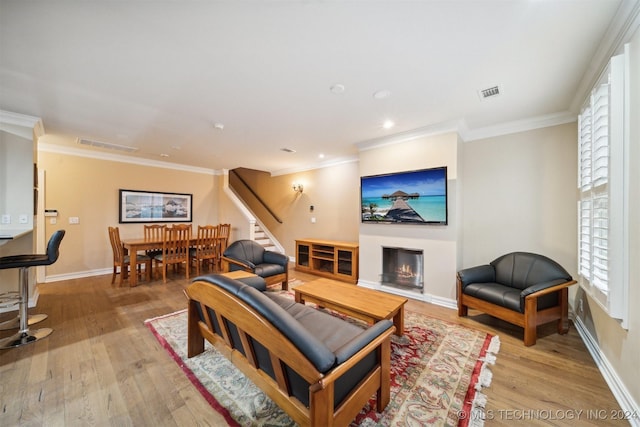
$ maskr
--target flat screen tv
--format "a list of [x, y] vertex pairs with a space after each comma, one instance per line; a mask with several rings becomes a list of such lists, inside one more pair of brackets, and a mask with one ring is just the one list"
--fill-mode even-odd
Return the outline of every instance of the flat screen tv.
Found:
[[363, 223], [416, 224], [435, 224], [446, 225], [448, 220], [447, 203], [447, 167], [437, 167], [426, 169], [361, 177], [361, 219]]

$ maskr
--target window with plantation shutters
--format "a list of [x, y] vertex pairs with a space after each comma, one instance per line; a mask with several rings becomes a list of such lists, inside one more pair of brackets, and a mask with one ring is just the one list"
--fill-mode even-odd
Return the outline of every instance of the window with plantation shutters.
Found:
[[625, 146], [628, 142], [624, 124], [625, 116], [625, 56], [620, 54], [612, 59], [605, 73], [593, 90], [580, 113], [578, 123], [579, 162], [578, 167], [578, 263], [579, 283], [600, 306], [612, 317], [620, 320], [625, 328], [628, 309], [628, 248], [625, 235], [628, 225], [628, 215], [625, 211], [627, 194], [628, 165], [624, 158]]

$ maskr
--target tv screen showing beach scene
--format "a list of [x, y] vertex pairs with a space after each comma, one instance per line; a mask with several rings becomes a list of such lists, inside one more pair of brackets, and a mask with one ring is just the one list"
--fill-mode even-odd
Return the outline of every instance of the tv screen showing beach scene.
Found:
[[419, 224], [447, 224], [447, 167], [442, 167], [396, 173], [361, 177], [361, 218], [363, 223], [396, 223]]

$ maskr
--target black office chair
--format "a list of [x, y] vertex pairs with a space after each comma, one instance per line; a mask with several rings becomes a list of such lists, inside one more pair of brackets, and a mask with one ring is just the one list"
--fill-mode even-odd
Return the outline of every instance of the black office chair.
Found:
[[28, 313], [29, 289], [29, 274], [28, 270], [30, 267], [50, 265], [57, 261], [59, 254], [59, 246], [65, 234], [65, 230], [58, 230], [51, 237], [48, 242], [46, 254], [29, 254], [0, 257], [0, 269], [19, 268], [20, 294], [18, 317], [15, 319], [4, 323], [9, 325], [17, 323], [14, 327], [19, 327], [19, 331], [15, 334], [9, 337], [0, 340], [0, 349], [5, 349], [17, 347], [45, 338], [54, 331], [50, 328], [44, 328], [36, 330], [29, 330], [29, 323], [33, 324], [45, 319], [47, 315], [42, 315], [35, 317], [30, 323]]

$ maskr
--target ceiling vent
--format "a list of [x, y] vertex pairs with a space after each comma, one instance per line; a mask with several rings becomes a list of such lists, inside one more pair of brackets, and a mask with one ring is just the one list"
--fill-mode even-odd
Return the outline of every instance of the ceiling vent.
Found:
[[488, 98], [492, 98], [497, 96], [501, 94], [501, 90], [499, 86], [494, 86], [484, 89], [478, 91], [481, 100], [483, 100]]
[[103, 142], [91, 140], [83, 138], [77, 138], [77, 143], [81, 145], [90, 146], [94, 147], [127, 152], [135, 152], [139, 150], [139, 148], [135, 147], [121, 145]]

